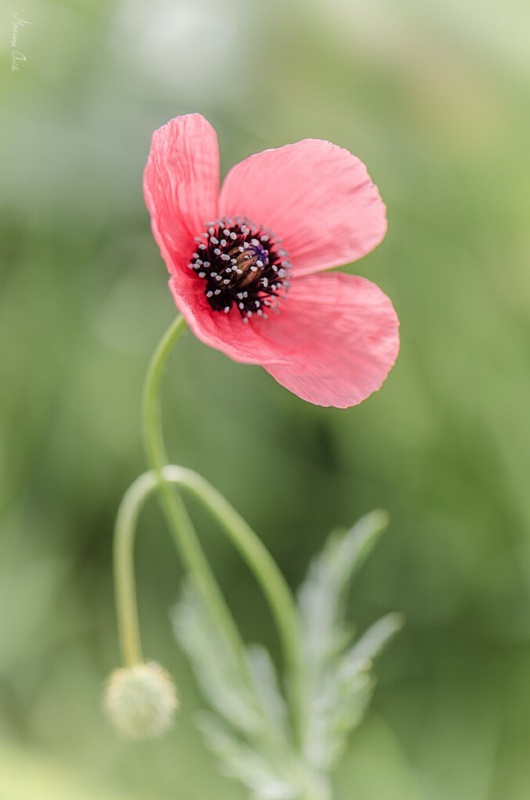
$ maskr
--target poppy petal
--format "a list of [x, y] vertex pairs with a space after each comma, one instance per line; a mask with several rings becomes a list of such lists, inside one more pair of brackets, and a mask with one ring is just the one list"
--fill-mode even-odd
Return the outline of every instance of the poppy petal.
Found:
[[288, 297], [283, 298], [279, 314], [265, 320], [255, 317], [245, 324], [235, 308], [227, 314], [212, 311], [203, 294], [191, 293], [184, 297], [176, 288], [174, 277], [169, 281], [175, 300], [197, 338], [239, 362], [262, 365], [278, 382], [303, 399], [321, 406], [349, 407], [358, 404], [381, 386], [396, 359], [399, 348], [398, 318], [389, 298], [374, 284], [363, 278], [338, 272], [305, 277], [294, 282]]
[[266, 370], [282, 385], [303, 399], [317, 405], [343, 408], [356, 405], [380, 388], [396, 359], [399, 349], [398, 318], [390, 300], [376, 285], [363, 278], [339, 273], [331, 273], [303, 278], [293, 283], [292, 290], [276, 320], [264, 330], [270, 342], [276, 342], [282, 357], [279, 363], [263, 365]]
[[282, 239], [282, 245], [289, 254], [295, 276], [305, 275], [354, 261], [362, 257], [378, 245], [386, 233], [385, 206], [363, 163], [345, 149], [323, 140], [309, 139], [277, 149], [270, 149], [252, 156], [230, 169], [221, 190], [220, 201], [220, 215], [231, 217], [246, 216], [259, 226], [267, 227]]
[[147, 207], [151, 215], [153, 234], [160, 247], [168, 269], [172, 273], [187, 265], [194, 248], [194, 237], [200, 235], [206, 223], [218, 217], [219, 169], [219, 150], [215, 131], [205, 118], [198, 114], [191, 114], [175, 118], [154, 133], [144, 176], [144, 194]]
[[195, 336], [205, 344], [219, 350], [237, 362], [251, 364], [261, 364], [267, 362], [273, 362], [281, 358], [278, 352], [278, 344], [263, 337], [267, 325], [275, 323], [276, 319], [260, 319], [257, 315], [245, 323], [235, 306], [227, 313], [212, 310], [205, 296], [203, 281], [187, 269], [180, 274], [173, 274], [168, 283], [176, 304]]

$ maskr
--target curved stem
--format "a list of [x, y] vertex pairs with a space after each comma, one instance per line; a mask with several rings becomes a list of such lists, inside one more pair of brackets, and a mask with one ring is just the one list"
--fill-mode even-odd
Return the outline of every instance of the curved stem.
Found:
[[253, 573], [267, 600], [278, 629], [283, 653], [290, 681], [289, 685], [292, 695], [294, 720], [300, 739], [305, 728], [305, 686], [303, 665], [301, 659], [299, 619], [292, 594], [278, 566], [255, 532], [219, 492], [197, 473], [185, 468], [168, 465], [164, 470], [164, 479], [169, 482], [176, 483], [199, 500], [219, 523], [240, 553]]
[[[167, 464], [161, 471], [161, 478], [165, 484], [175, 484], [185, 490], [203, 505], [220, 524], [246, 561], [265, 594], [279, 630], [284, 655], [290, 675], [296, 708], [296, 719], [300, 721], [302, 713], [302, 698], [299, 693], [301, 672], [298, 619], [290, 590], [276, 564], [258, 537], [250, 527], [220, 494], [204, 479], [192, 470]], [[159, 485], [160, 476], [154, 471], [150, 471], [137, 478], [125, 495], [119, 510], [116, 525], [115, 553], [116, 591], [121, 646], [124, 662], [129, 666], [142, 660], [134, 584], [133, 548], [135, 530], [140, 511], [150, 495]]]
[[145, 383], [143, 409], [145, 443], [149, 464], [156, 475], [161, 504], [174, 540], [186, 567], [192, 575], [216, 624], [229, 643], [244, 675], [250, 677], [244, 651], [244, 644], [215, 578], [206, 559], [194, 528], [184, 505], [178, 493], [172, 490], [164, 479], [163, 469], [167, 461], [162, 433], [160, 403], [160, 385], [166, 363], [174, 345], [187, 327], [183, 317], [179, 316], [173, 322], [162, 339], [151, 360]]
[[167, 460], [162, 434], [159, 393], [162, 376], [169, 356], [174, 346], [186, 329], [186, 323], [183, 317], [179, 314], [170, 326], [162, 338], [154, 353], [150, 362], [144, 386], [143, 406], [144, 442], [149, 463], [153, 465], [155, 472], [159, 472]]
[[113, 551], [115, 582], [115, 594], [120, 648], [124, 665], [130, 667], [143, 661], [137, 607], [134, 573], [134, 541], [136, 525], [141, 508], [155, 485], [154, 475], [148, 473], [139, 477], [128, 489], [120, 505], [116, 519]]
[[[206, 558], [180, 495], [168, 485], [167, 460], [162, 433], [160, 402], [160, 385], [165, 365], [174, 345], [185, 330], [186, 324], [182, 317], [177, 317], [162, 339], [151, 360], [145, 384], [143, 409], [145, 442], [149, 463], [156, 476], [162, 506], [176, 544], [187, 567], [193, 576], [215, 622], [230, 644], [244, 675], [252, 682], [245, 656], [244, 645], [234, 621]], [[268, 600], [278, 628], [290, 677], [289, 688], [292, 694], [292, 709], [296, 733], [301, 745], [305, 728], [303, 667], [301, 659], [298, 619], [290, 590], [275, 563], [257, 536], [219, 493], [198, 475], [182, 468], [172, 467], [171, 470], [179, 470], [179, 480], [174, 481], [175, 471], [169, 479], [184, 486], [199, 499], [219, 521], [247, 562], [258, 580]]]

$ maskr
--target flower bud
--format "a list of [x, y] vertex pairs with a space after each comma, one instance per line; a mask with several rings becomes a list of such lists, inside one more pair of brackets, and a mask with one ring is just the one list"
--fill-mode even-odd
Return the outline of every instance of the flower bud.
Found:
[[120, 733], [126, 737], [139, 739], [159, 736], [169, 728], [172, 722], [174, 713], [178, 706], [175, 686], [169, 674], [154, 661], [114, 670], [109, 677], [105, 692], [104, 705], [110, 720]]

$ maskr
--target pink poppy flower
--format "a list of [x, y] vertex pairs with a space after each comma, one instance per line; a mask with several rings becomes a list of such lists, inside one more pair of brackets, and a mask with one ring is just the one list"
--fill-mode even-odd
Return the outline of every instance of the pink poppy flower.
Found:
[[361, 277], [323, 270], [357, 260], [377, 246], [386, 233], [385, 207], [362, 162], [347, 151], [326, 141], [309, 139], [253, 155], [231, 169], [220, 190], [219, 153], [216, 132], [200, 114], [191, 114], [173, 119], [154, 133], [144, 177], [145, 200], [152, 219], [152, 230], [170, 274], [169, 284], [176, 304], [197, 338], [239, 362], [261, 365], [281, 384], [306, 401], [323, 406], [348, 407], [358, 404], [381, 386], [398, 355], [398, 318], [388, 297], [376, 285]]

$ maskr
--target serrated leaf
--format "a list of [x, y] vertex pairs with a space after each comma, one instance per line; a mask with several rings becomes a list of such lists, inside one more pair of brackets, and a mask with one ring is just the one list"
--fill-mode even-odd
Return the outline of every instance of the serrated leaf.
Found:
[[370, 675], [371, 661], [403, 625], [403, 617], [398, 614], [389, 614], [372, 625], [359, 640], [343, 656], [337, 657], [318, 683], [313, 699], [305, 749], [308, 760], [320, 769], [328, 771], [332, 768], [346, 747], [348, 734], [360, 723], [373, 691], [374, 682]]
[[309, 786], [315, 799], [328, 800], [327, 783], [315, 772], [311, 764], [303, 762], [290, 743], [287, 723], [288, 715], [279, 687], [274, 665], [266, 649], [258, 645], [244, 649], [250, 674], [243, 669], [217, 629], [194, 584], [190, 581], [185, 588], [182, 599], [175, 608], [173, 618], [176, 634], [190, 658], [202, 690], [218, 715], [207, 713], [201, 715], [201, 725], [210, 747], [218, 757], [223, 771], [244, 783], [252, 789], [256, 800], [293, 800], [306, 795]]
[[314, 558], [310, 565], [307, 577], [299, 589], [298, 597], [302, 626], [302, 637], [305, 654], [315, 673], [324, 668], [328, 662], [345, 644], [348, 638], [344, 620], [345, 596], [355, 570], [359, 568], [388, 522], [387, 513], [376, 510], [359, 521], [344, 535], [332, 534], [328, 539], [322, 552]]
[[222, 716], [239, 730], [248, 734], [254, 733], [260, 730], [263, 724], [262, 716], [256, 708], [256, 702], [249, 689], [238, 662], [227, 642], [220, 634], [194, 585], [188, 580], [182, 593], [182, 598], [173, 610], [172, 618], [175, 635], [188, 655], [194, 667], [194, 671], [204, 694], [211, 704]]
[[372, 692], [373, 683], [364, 663], [360, 663], [357, 671], [353, 672], [347, 668], [343, 658], [322, 677], [313, 699], [304, 750], [306, 759], [318, 769], [327, 772], [332, 767], [343, 750], [349, 733], [360, 722]]
[[330, 790], [327, 775], [345, 748], [349, 733], [360, 721], [375, 685], [370, 676], [371, 661], [402, 623], [400, 616], [391, 614], [376, 623], [355, 643], [345, 650], [351, 640], [345, 620], [346, 594], [352, 576], [364, 560], [388, 520], [383, 512], [373, 512], [344, 534], [330, 536], [321, 555], [314, 559], [298, 594], [304, 670], [304, 691], [307, 708], [303, 755], [297, 755], [290, 744], [289, 717], [273, 663], [267, 650], [260, 645], [244, 649], [248, 671], [218, 629], [195, 586], [190, 581], [173, 616], [177, 636], [190, 657], [203, 692], [219, 716], [203, 713], [201, 726], [211, 749], [216, 753], [225, 772], [241, 781], [253, 791], [255, 800], [296, 800], [307, 795], [322, 800], [329, 800]]
[[299, 797], [300, 787], [290, 780], [289, 775], [283, 774], [281, 769], [275, 769], [269, 760], [236, 736], [212, 714], [204, 712], [198, 716], [198, 724], [204, 735], [208, 746], [221, 762], [223, 772], [231, 777], [235, 777], [251, 789], [256, 800], [294, 800]]
[[261, 705], [273, 727], [287, 735], [287, 722], [288, 718], [286, 705], [279, 688], [279, 684], [274, 664], [266, 648], [256, 643], [246, 648], [247, 660], [256, 691], [261, 701]]
[[377, 656], [388, 643], [393, 636], [404, 626], [404, 617], [398, 613], [391, 613], [382, 618], [372, 625], [352, 647], [346, 656], [351, 662], [370, 660]]
[[354, 644], [344, 653], [346, 646], [351, 639], [345, 619], [346, 595], [353, 575], [363, 562], [387, 524], [387, 515], [383, 512], [374, 512], [361, 520], [343, 535], [331, 534], [321, 554], [312, 561], [308, 574], [298, 593], [306, 671], [306, 694], [309, 710], [304, 750], [307, 761], [321, 771], [329, 771], [345, 747], [349, 733], [360, 722], [373, 690], [373, 682], [369, 673], [372, 659], [402, 624], [401, 616], [391, 614], [376, 623]]

